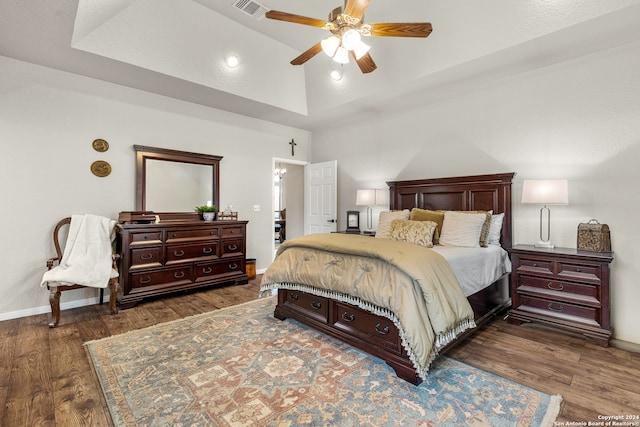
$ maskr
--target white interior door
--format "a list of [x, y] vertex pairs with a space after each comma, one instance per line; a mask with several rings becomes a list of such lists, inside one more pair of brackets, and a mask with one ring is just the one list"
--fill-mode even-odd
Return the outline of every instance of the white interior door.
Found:
[[326, 233], [337, 231], [337, 160], [305, 165], [305, 234]]

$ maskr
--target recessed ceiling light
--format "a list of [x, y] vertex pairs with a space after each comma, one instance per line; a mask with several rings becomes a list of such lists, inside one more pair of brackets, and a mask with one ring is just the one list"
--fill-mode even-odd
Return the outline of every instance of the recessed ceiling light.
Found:
[[342, 79], [343, 75], [343, 73], [341, 69], [332, 69], [330, 73], [330, 75], [333, 80], [338, 81]]
[[235, 55], [229, 55], [226, 59], [226, 61], [225, 61], [228, 67], [233, 68], [235, 68], [239, 63], [239, 58]]

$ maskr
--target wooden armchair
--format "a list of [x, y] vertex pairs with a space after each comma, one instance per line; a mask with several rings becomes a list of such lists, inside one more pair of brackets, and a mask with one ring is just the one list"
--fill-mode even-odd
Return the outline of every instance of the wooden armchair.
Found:
[[[59, 324], [60, 316], [60, 299], [62, 291], [88, 287], [82, 285], [72, 284], [68, 285], [52, 284], [47, 283], [47, 287], [50, 292], [49, 299], [51, 307], [52, 316], [52, 320], [49, 324], [49, 328], [54, 328]], [[71, 223], [71, 217], [67, 217], [60, 221], [56, 226], [53, 233], [54, 246], [55, 246], [57, 257], [47, 260], [47, 269], [51, 270], [54, 266], [59, 265], [62, 260], [63, 254], [63, 249], [60, 243], [60, 236], [64, 226], [69, 226]], [[109, 303], [111, 314], [115, 314], [118, 312], [117, 303], [117, 296], [119, 288], [119, 282], [118, 277], [110, 279], [108, 284], [110, 291], [110, 299]], [[121, 257], [115, 251], [115, 246], [112, 254], [113, 262], [112, 268], [117, 271], [117, 260]], [[103, 304], [104, 288], [100, 288], [100, 304]]]

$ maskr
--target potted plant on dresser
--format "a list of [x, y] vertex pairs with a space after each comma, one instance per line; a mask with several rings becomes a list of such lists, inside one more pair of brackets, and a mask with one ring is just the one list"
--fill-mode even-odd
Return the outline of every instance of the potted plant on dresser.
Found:
[[203, 205], [201, 206], [197, 206], [194, 210], [199, 213], [201, 214], [202, 218], [206, 221], [214, 221], [216, 218], [217, 209], [215, 205]]

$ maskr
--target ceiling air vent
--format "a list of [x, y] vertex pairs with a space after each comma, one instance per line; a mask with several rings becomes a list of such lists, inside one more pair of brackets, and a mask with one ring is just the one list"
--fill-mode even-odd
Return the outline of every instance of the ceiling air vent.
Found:
[[255, 1], [251, 0], [236, 0], [232, 6], [242, 11], [247, 14], [252, 16], [256, 19], [262, 19], [265, 15], [265, 14], [269, 9], [263, 5]]

